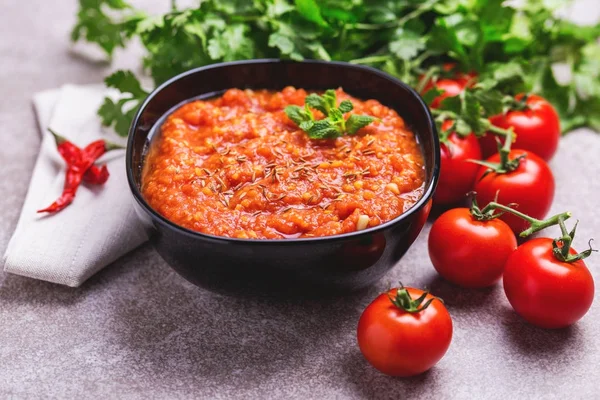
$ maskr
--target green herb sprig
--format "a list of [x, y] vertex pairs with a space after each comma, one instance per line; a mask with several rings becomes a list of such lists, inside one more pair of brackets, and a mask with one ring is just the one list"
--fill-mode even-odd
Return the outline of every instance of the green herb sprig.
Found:
[[[414, 87], [418, 86], [422, 76], [443, 76], [442, 64], [453, 61], [460, 71], [477, 73], [477, 81], [496, 78], [519, 69], [522, 82], [507, 81], [500, 90], [502, 94], [535, 93], [549, 100], [558, 109], [564, 133], [582, 125], [600, 131], [600, 25], [578, 26], [558, 15], [571, 1], [524, 0], [516, 3], [499, 0], [459, 1], [455, 0], [355, 1], [327, 0], [203, 0], [188, 8], [179, 8], [173, 0], [171, 10], [161, 15], [147, 15], [124, 0], [79, 0], [80, 7], [72, 34], [72, 40], [84, 40], [98, 45], [110, 58], [116, 49], [128, 46], [133, 39], [140, 42], [145, 50], [143, 66], [157, 85], [188, 69], [217, 62], [267, 57], [300, 60], [304, 59], [337, 60], [372, 66], [397, 77]], [[99, 111], [105, 125], [114, 125], [119, 134], [127, 135], [127, 122], [140, 103], [127, 74], [109, 80], [132, 101], [104, 107]], [[471, 95], [458, 100], [470, 103], [449, 105], [452, 110], [463, 110], [459, 128], [466, 130], [466, 124], [482, 129], [470, 111], [477, 111]], [[492, 115], [488, 105], [497, 106], [497, 101], [479, 98], [481, 115]], [[566, 66], [568, 81], [557, 79], [555, 64]]]
[[[286, 106], [285, 111], [286, 115], [302, 130], [306, 132], [311, 139], [330, 139], [346, 135], [353, 135], [360, 129], [372, 123], [377, 118], [367, 115], [352, 114], [346, 118], [343, 115], [351, 111], [355, 108], [350, 100], [343, 100], [338, 107], [336, 94], [335, 90], [329, 89], [321, 96], [317, 94], [311, 94], [306, 97], [304, 108], [294, 105]], [[311, 108], [319, 111], [324, 114], [325, 118], [316, 120]]]

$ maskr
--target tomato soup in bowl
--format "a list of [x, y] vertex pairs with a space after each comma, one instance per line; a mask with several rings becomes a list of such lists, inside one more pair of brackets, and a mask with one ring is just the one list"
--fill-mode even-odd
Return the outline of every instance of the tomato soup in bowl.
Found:
[[[439, 175], [439, 145], [434, 123], [427, 107], [417, 93], [395, 78], [371, 68], [343, 63], [310, 61], [253, 60], [207, 66], [181, 74], [156, 89], [141, 106], [132, 124], [127, 151], [127, 174], [138, 214], [146, 227], [159, 254], [180, 274], [195, 284], [217, 290], [245, 290], [251, 285], [285, 288], [298, 285], [331, 289], [356, 289], [373, 283], [397, 263], [418, 235], [429, 213], [431, 197]], [[354, 107], [347, 115], [359, 114], [374, 117], [373, 122], [351, 133], [328, 139], [315, 139], [288, 117], [285, 111], [287, 106], [303, 106], [308, 93], [319, 94], [336, 87], [337, 105], [347, 99]], [[315, 122], [326, 117], [322, 112], [313, 109]]]
[[422, 197], [425, 180], [424, 158], [414, 134], [397, 112], [372, 99], [359, 100], [338, 89], [336, 95], [338, 102], [349, 100], [354, 106], [353, 113], [377, 117], [376, 121], [353, 134], [331, 139], [312, 139], [285, 115], [284, 108], [290, 105], [303, 105], [308, 91], [287, 86], [281, 91], [230, 89], [214, 99], [191, 101], [172, 112], [161, 126], [146, 157], [142, 183], [142, 193], [148, 204], [167, 219], [185, 228], [206, 234], [243, 239], [281, 239], [319, 237], [353, 232], [382, 224], [395, 218], [414, 205]]

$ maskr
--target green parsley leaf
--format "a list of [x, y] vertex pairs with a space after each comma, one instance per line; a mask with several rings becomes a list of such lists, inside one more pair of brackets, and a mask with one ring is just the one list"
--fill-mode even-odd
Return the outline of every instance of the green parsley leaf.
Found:
[[425, 49], [426, 45], [423, 36], [411, 31], [400, 28], [395, 33], [393, 39], [389, 44], [389, 49], [394, 55], [403, 60], [410, 60], [417, 56], [421, 50]]
[[294, 42], [288, 37], [278, 32], [270, 34], [268, 44], [271, 47], [277, 47], [283, 55], [291, 55], [295, 48]]
[[424, 102], [428, 105], [432, 103], [434, 99], [444, 93], [444, 91], [436, 88], [437, 87], [432, 87], [432, 88], [426, 91], [422, 96]]
[[129, 128], [132, 121], [137, 110], [137, 106], [125, 111], [125, 107], [128, 102], [127, 98], [115, 101], [107, 97], [101, 106], [98, 110], [98, 114], [101, 119], [102, 125], [109, 127], [113, 127], [116, 133], [125, 138], [128, 134]]
[[98, 45], [105, 51], [108, 56], [112, 56], [115, 48], [124, 46], [126, 41], [129, 37], [128, 31], [123, 29], [123, 25], [127, 18], [125, 16], [121, 17], [111, 17], [112, 13], [106, 13], [105, 10], [116, 11], [130, 10], [131, 6], [123, 0], [80, 0], [80, 9], [77, 15], [77, 22], [71, 33], [71, 40], [77, 41], [83, 38], [87, 41]]
[[315, 119], [309, 109], [302, 108], [298, 106], [294, 105], [290, 105], [285, 108], [285, 113], [292, 121], [298, 125], [300, 125], [304, 122], [311, 121], [311, 122]]
[[463, 121], [469, 126], [471, 131], [477, 135], [481, 135], [485, 133], [487, 126], [482, 122], [483, 110], [481, 104], [475, 95], [470, 90], [464, 91], [464, 100], [463, 107], [461, 115], [461, 121]]
[[354, 134], [360, 129], [370, 124], [375, 121], [375, 117], [367, 115], [362, 115], [352, 114], [346, 121], [346, 129], [349, 134]]
[[328, 115], [331, 109], [335, 108], [336, 106], [337, 100], [335, 90], [331, 89], [327, 89], [329, 90], [326, 90], [322, 97], [326, 109], [325, 114]]
[[123, 93], [129, 93], [131, 98], [144, 99], [149, 93], [143, 90], [140, 83], [135, 76], [131, 71], [118, 70], [111, 75], [106, 78], [105, 83], [107, 87], [119, 89]]
[[318, 95], [313, 93], [305, 97], [305, 104], [310, 107], [317, 110], [321, 111], [324, 115], [328, 115], [329, 111], [329, 106], [326, 101], [324, 97]]
[[315, 139], [330, 139], [335, 138], [341, 136], [338, 128], [328, 119], [322, 119], [324, 120], [315, 121], [309, 129], [305, 130], [308, 134], [310, 138]]
[[139, 108], [140, 103], [147, 97], [148, 93], [142, 89], [140, 83], [131, 71], [125, 71], [119, 70], [106, 78], [105, 82], [108, 87], [118, 89], [122, 94], [120, 98], [116, 101], [108, 97], [104, 99], [104, 102], [98, 111], [100, 117], [103, 125], [108, 127], [112, 126], [117, 134], [123, 136], [127, 136], [131, 122], [135, 114]]
[[295, 0], [295, 2], [298, 12], [305, 18], [309, 21], [313, 22], [320, 26], [324, 27], [328, 26], [327, 22], [322, 17], [320, 8], [315, 0]]
[[241, 59], [253, 58], [254, 54], [254, 44], [247, 36], [248, 27], [242, 24], [237, 24], [226, 27], [224, 31], [217, 34], [208, 41], [208, 55], [214, 60], [231, 61]]
[[[423, 85], [417, 86], [422, 76], [437, 68], [439, 77], [453, 79], [458, 71], [476, 74], [478, 83], [468, 98], [464, 96], [448, 102], [445, 116], [455, 113], [462, 122], [456, 123], [461, 131], [477, 123], [477, 115], [466, 115], [472, 112], [487, 116], [510, 103], [500, 97], [520, 93], [536, 93], [548, 99], [558, 110], [564, 131], [579, 126], [598, 127], [600, 96], [597, 55], [600, 25], [578, 26], [560, 17], [561, 0], [526, 0], [515, 2], [500, 0], [322, 0], [202, 0], [179, 10], [174, 4], [167, 13], [150, 16], [132, 7], [127, 0], [80, 0], [77, 20], [72, 32], [72, 39], [90, 42], [100, 46], [110, 57], [116, 48], [128, 46], [131, 38], [139, 39], [144, 49], [143, 65], [157, 85], [188, 69], [217, 62], [253, 58], [313, 59], [346, 61], [378, 68], [423, 91]], [[124, 104], [113, 99], [102, 107], [107, 121], [124, 121], [132, 115], [129, 108], [135, 101]], [[571, 80], [555, 80], [553, 69], [556, 63], [562, 64]], [[327, 135], [332, 135], [332, 129], [343, 129], [346, 122], [329, 120], [335, 126], [327, 128]], [[447, 72], [442, 66], [450, 61], [457, 67]], [[430, 102], [436, 92], [431, 90], [423, 96]], [[331, 109], [330, 103], [318, 104], [324, 110]], [[343, 114], [346, 106], [341, 105], [337, 107]], [[119, 128], [128, 124], [121, 122]]]
[[343, 100], [340, 104], [339, 106], [339, 110], [343, 113], [346, 113], [351, 111], [354, 107], [351, 101], [347, 100]]
[[[353, 104], [348, 100], [342, 101], [338, 107], [335, 90], [329, 89], [321, 96], [314, 93], [306, 96], [304, 108], [294, 105], [287, 106], [284, 110], [287, 116], [313, 139], [329, 139], [338, 137], [347, 134], [353, 135], [360, 129], [372, 123], [376, 118], [366, 115], [351, 114], [346, 120], [343, 115], [354, 108]], [[310, 108], [316, 109], [324, 114], [325, 118], [316, 121]]]

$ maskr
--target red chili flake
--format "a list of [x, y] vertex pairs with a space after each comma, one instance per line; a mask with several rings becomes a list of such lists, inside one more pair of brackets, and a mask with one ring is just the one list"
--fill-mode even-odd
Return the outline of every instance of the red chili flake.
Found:
[[53, 213], [60, 211], [70, 204], [74, 199], [77, 189], [83, 180], [92, 184], [104, 184], [110, 176], [106, 165], [99, 167], [93, 164], [105, 152], [123, 147], [103, 140], [98, 140], [91, 143], [82, 149], [70, 142], [65, 138], [57, 134], [53, 131], [49, 129], [55, 139], [58, 151], [67, 164], [66, 177], [63, 192], [59, 198], [53, 203], [49, 207], [39, 210], [38, 213], [44, 212]]

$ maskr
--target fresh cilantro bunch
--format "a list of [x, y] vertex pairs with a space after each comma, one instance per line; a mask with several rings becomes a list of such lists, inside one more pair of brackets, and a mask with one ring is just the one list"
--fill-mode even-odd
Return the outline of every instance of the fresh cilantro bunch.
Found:
[[[511, 110], [522, 109], [526, 107], [524, 100], [518, 101], [511, 95], [504, 94], [513, 89], [521, 92], [525, 85], [522, 68], [517, 63], [507, 63], [497, 68], [487, 78], [483, 77], [475, 84], [465, 89], [460, 95], [444, 99], [439, 106], [431, 111], [434, 116], [441, 140], [445, 142], [452, 131], [460, 135], [466, 136], [472, 133], [479, 137], [491, 132], [501, 136], [506, 136], [508, 132], [493, 125], [488, 118]], [[424, 100], [429, 103], [443, 92], [434, 87], [428, 90], [423, 96]], [[452, 121], [452, 125], [448, 125], [446, 129], [442, 130], [442, 125], [448, 120]]]
[[[473, 89], [478, 92], [457, 99], [470, 104], [453, 104], [450, 108], [462, 115], [461, 130], [475, 121], [476, 114], [466, 115], [479, 109], [482, 116], [491, 115], [490, 92], [499, 91], [503, 95], [513, 95], [518, 92], [533, 92], [545, 97], [558, 109], [564, 132], [580, 126], [589, 126], [600, 131], [600, 25], [581, 27], [556, 16], [570, 1], [530, 0], [511, 2], [496, 0], [200, 0], [194, 8], [178, 9], [174, 0], [172, 10], [163, 15], [147, 16], [123, 0], [80, 0], [80, 9], [72, 39], [97, 43], [110, 57], [116, 48], [126, 47], [132, 38], [140, 40], [146, 52], [142, 63], [157, 85], [177, 74], [191, 68], [217, 62], [264, 57], [300, 60], [304, 58], [347, 61], [379, 68], [416, 87], [424, 76], [434, 79], [444, 74], [441, 64], [453, 61], [461, 71], [477, 73], [479, 80], [495, 80], [519, 71], [520, 80], [503, 80], [502, 87]], [[100, 111], [104, 124], [113, 124], [125, 136], [127, 123], [143, 95], [132, 82], [133, 74], [118, 73], [107, 80], [110, 85], [122, 91], [130, 99], [124, 104], [114, 101]], [[556, 65], [561, 65], [570, 78], [566, 82], [556, 78]]]
[[[346, 134], [351, 135], [355, 134], [358, 130], [372, 123], [377, 118], [366, 115], [351, 114], [347, 119], [343, 115], [353, 110], [354, 106], [349, 100], [344, 100], [337, 106], [336, 90], [329, 89], [321, 96], [317, 94], [310, 94], [305, 99], [305, 105], [303, 108], [295, 105], [290, 105], [285, 108], [286, 115], [313, 139], [329, 139], [339, 137]], [[316, 120], [311, 108], [320, 111], [326, 117], [320, 120]]]

